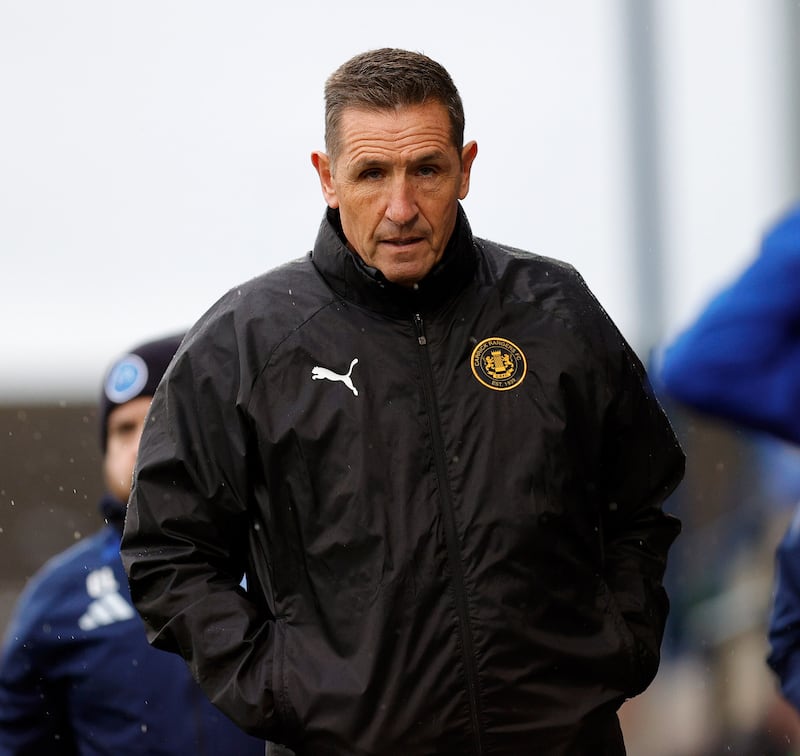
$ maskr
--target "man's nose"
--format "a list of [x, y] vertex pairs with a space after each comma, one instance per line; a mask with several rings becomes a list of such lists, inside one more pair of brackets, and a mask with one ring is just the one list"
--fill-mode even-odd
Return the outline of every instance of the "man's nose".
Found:
[[395, 179], [390, 185], [386, 213], [386, 217], [395, 224], [402, 226], [407, 225], [415, 220], [418, 211], [413, 183], [407, 177], [403, 176]]

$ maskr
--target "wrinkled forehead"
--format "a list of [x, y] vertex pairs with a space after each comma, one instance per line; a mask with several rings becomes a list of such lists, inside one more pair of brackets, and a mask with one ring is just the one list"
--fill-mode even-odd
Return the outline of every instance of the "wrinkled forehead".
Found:
[[443, 151], [457, 150], [448, 112], [445, 106], [436, 100], [423, 103], [382, 108], [363, 106], [349, 106], [342, 111], [338, 125], [336, 145], [331, 145], [331, 157], [334, 161], [343, 154], [363, 150], [371, 144], [380, 145], [381, 150], [402, 151], [417, 143], [428, 143]]

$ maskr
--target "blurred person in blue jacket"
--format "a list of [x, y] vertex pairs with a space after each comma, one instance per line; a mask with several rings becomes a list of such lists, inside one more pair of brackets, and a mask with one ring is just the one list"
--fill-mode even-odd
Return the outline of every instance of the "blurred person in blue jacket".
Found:
[[[793, 445], [800, 444], [800, 203], [781, 216], [764, 236], [759, 254], [743, 273], [709, 303], [697, 320], [664, 351], [659, 376], [666, 391], [679, 401], [699, 411], [752, 430], [767, 433]], [[777, 548], [774, 605], [769, 621], [770, 652], [767, 661], [780, 680], [783, 695], [800, 711], [800, 511]]]
[[698, 410], [758, 430], [768, 432], [796, 444], [800, 442], [800, 207], [799, 203], [775, 224], [764, 237], [759, 255], [733, 283], [714, 297], [697, 320], [667, 348], [662, 358], [660, 377], [669, 393], [682, 402]]
[[210, 703], [178, 656], [149, 647], [141, 620], [133, 608], [118, 549], [141, 431], [154, 392], [182, 337], [171, 336], [140, 345], [114, 362], [106, 374], [98, 412], [106, 490], [99, 506], [107, 525], [52, 559], [31, 579], [18, 600], [0, 655], [0, 756], [80, 754], [89, 756], [139, 754], [263, 756], [266, 742], [245, 734]]

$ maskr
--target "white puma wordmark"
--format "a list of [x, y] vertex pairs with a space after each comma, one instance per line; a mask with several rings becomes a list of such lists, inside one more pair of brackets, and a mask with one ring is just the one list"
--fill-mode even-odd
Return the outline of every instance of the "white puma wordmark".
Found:
[[332, 381], [338, 381], [344, 383], [357, 397], [359, 393], [353, 382], [351, 376], [354, 367], [358, 362], [358, 358], [354, 358], [351, 363], [347, 374], [338, 374], [324, 367], [316, 366], [312, 369], [312, 379], [317, 380], [326, 379]]

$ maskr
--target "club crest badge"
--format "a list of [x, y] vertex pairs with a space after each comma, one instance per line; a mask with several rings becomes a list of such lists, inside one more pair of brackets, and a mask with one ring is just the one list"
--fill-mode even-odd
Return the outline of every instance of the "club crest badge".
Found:
[[504, 391], [518, 387], [524, 379], [527, 371], [526, 358], [520, 349], [512, 342], [506, 339], [498, 337], [493, 337], [484, 340], [477, 344], [472, 353], [471, 360], [471, 368], [474, 376], [481, 384], [493, 390]]

